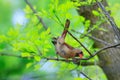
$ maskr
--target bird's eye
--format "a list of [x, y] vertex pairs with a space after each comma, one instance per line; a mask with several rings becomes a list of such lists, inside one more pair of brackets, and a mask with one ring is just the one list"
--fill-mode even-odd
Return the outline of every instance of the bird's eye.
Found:
[[82, 50], [80, 53], [79, 51], [79, 54], [83, 54]]
[[60, 42], [57, 43], [62, 44]]
[[77, 56], [79, 56], [79, 54], [83, 54], [82, 50], [81, 52], [77, 52], [76, 55]]

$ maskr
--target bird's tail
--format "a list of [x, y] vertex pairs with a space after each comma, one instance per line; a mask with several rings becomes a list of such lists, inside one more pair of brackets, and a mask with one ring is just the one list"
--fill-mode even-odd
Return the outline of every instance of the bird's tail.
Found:
[[68, 31], [69, 26], [70, 24], [70, 20], [68, 18], [66, 21], [64, 30], [61, 36], [61, 37], [65, 38]]

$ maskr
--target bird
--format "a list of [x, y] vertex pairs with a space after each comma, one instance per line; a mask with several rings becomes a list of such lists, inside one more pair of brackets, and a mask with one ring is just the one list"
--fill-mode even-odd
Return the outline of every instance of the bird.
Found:
[[75, 58], [76, 57], [82, 58], [83, 57], [83, 53], [80, 49], [76, 48], [73, 47], [65, 42], [65, 38], [68, 32], [68, 29], [70, 24], [70, 20], [68, 19], [66, 19], [66, 21], [64, 29], [61, 35], [62, 36], [56, 37], [58, 38], [54, 37], [52, 39], [52, 43], [54, 44], [57, 56], [58, 59], [58, 55], [61, 57], [66, 59], [67, 61], [70, 57], [71, 58], [75, 61], [76, 61]]

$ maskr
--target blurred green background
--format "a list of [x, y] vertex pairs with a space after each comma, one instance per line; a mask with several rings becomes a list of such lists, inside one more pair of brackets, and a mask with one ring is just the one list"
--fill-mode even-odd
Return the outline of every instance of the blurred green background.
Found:
[[[71, 65], [71, 64], [61, 63], [61, 65], [60, 66], [59, 62], [52, 62], [54, 61], [47, 62], [44, 60], [41, 61], [36, 63], [36, 61], [30, 58], [23, 58], [7, 56], [0, 56], [0, 80], [51, 80], [49, 79], [54, 80], [73, 80], [73, 76], [72, 78], [71, 74], [67, 73], [67, 75], [61, 74], [67, 72], [66, 68]], [[13, 42], [10, 40], [3, 42], [2, 43], [2, 39], [5, 40], [5, 39], [6, 38], [1, 35], [6, 35], [7, 37], [11, 37], [6, 34], [8, 34], [10, 33], [10, 29], [13, 28], [17, 28], [18, 26], [23, 28], [29, 25], [36, 26], [31, 23], [30, 25], [29, 22], [33, 22], [37, 23], [37, 21], [33, 21], [37, 19], [36, 18], [30, 19], [32, 17], [26, 14], [28, 9], [26, 8], [26, 4], [24, 0], [0, 0], [0, 39], [0, 50], [1, 54], [3, 52], [6, 54], [14, 53], [14, 55], [16, 55], [20, 53], [20, 52], [15, 51], [11, 46]], [[107, 80], [104, 74], [101, 69], [97, 66], [96, 65], [94, 66], [86, 67], [82, 67], [82, 71], [86, 72], [90, 77], [94, 78], [94, 80]], [[120, 19], [119, 14], [120, 16], [120, 0], [108, 0], [109, 6], [110, 4], [110, 9], [112, 13], [111, 15], [113, 16], [118, 26], [120, 26], [120, 22], [119, 24]], [[42, 12], [49, 10], [49, 4], [54, 0], [29, 0], [32, 4], [36, 10], [40, 11], [44, 11]], [[45, 14], [41, 13], [37, 14], [41, 16], [42, 16], [43, 19], [49, 27], [54, 26], [54, 21], [51, 20], [46, 18]], [[61, 28], [58, 29], [58, 31], [54, 31], [54, 29], [50, 28], [50, 30], [57, 34], [54, 36], [59, 35], [60, 31], [61, 33]], [[54, 49], [51, 49], [49, 52], [53, 53], [50, 56], [54, 55]], [[80, 79], [75, 78], [74, 80], [82, 80], [82, 79], [86, 80], [88, 79], [84, 79], [84, 76]], [[65, 2], [64, 0], [59, 0], [59, 1], [61, 4]], [[73, 14], [77, 14], [74, 10], [70, 10], [73, 11]], [[61, 67], [65, 69], [60, 70], [57, 70]], [[17, 32], [12, 33], [11, 31], [12, 36], [13, 34], [16, 34], [17, 36]], [[74, 71], [70, 73], [78, 73]], [[56, 26], [61, 26], [57, 24], [56, 24]], [[38, 63], [42, 64], [42, 66], [38, 64]], [[74, 18], [73, 21], [75, 21]], [[43, 29], [40, 30], [43, 31]], [[77, 43], [72, 43], [75, 44]], [[22, 34], [21, 32], [20, 34]], [[39, 59], [38, 57], [37, 59]], [[75, 74], [74, 76], [76, 76]], [[77, 24], [76, 25], [77, 27]], [[59, 33], [56, 33], [57, 32]], [[69, 40], [69, 37], [68, 38]], [[54, 64], [55, 63], [57, 64]], [[64, 67], [63, 66], [64, 64]], [[57, 67], [58, 66], [60, 67]]]

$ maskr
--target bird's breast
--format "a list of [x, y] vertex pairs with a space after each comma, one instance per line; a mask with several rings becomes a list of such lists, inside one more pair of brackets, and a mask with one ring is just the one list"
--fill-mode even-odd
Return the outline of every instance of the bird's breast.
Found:
[[74, 56], [74, 54], [70, 48], [69, 48], [65, 45], [60, 45], [56, 47], [58, 53], [61, 57], [66, 58], [73, 58]]

